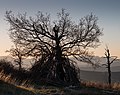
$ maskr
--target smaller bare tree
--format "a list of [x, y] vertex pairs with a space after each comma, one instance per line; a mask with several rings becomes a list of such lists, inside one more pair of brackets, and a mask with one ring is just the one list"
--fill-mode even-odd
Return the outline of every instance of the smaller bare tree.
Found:
[[12, 46], [11, 49], [6, 51], [7, 52], [9, 52], [12, 57], [13, 57], [14, 61], [16, 64], [16, 66], [17, 64], [20, 71], [22, 68], [23, 59], [25, 58], [25, 49], [23, 49], [20, 45], [16, 44], [14, 45], [16, 46]]
[[110, 51], [108, 47], [109, 46], [106, 46], [105, 51], [105, 57], [107, 60], [106, 64], [101, 64], [106, 67], [108, 71], [108, 82], [110, 86], [111, 84], [111, 64], [114, 63], [115, 60], [116, 62], [117, 56], [111, 56]]

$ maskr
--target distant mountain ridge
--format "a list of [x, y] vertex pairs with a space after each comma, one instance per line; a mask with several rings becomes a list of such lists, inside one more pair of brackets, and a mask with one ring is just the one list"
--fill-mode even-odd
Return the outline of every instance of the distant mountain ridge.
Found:
[[[85, 66], [87, 67], [80, 67], [81, 70], [90, 71], [105, 72], [107, 72], [107, 68], [103, 67], [101, 67], [94, 69], [94, 68], [90, 66]], [[120, 66], [112, 66], [111, 69], [112, 72], [120, 72]]]

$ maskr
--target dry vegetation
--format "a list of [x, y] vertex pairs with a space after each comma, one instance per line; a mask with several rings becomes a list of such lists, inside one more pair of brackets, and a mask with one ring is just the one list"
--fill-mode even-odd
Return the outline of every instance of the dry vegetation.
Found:
[[83, 84], [85, 86], [89, 87], [93, 87], [101, 89], [114, 90], [119, 90], [120, 92], [120, 83], [113, 83], [110, 85], [106, 83], [97, 82], [91, 81], [82, 81], [81, 84]]
[[[40, 94], [45, 95], [120, 95], [120, 85], [119, 83], [115, 83], [111, 85], [111, 88], [108, 84], [93, 82], [81, 81], [81, 87], [69, 86], [62, 86], [59, 84], [55, 84], [55, 82], [46, 80], [42, 81], [38, 84], [34, 83], [31, 83], [30, 79], [24, 79], [24, 77], [19, 77], [21, 76], [18, 74], [22, 74], [22, 76], [25, 76], [26, 74], [26, 72], [24, 70], [20, 72], [18, 72], [17, 68], [14, 68], [11, 63], [4, 60], [1, 60], [0, 63], [0, 95], [42, 95]], [[15, 72], [17, 73], [14, 73]]]
[[[46, 86], [39, 86], [36, 88], [32, 85], [28, 86], [27, 84], [26, 86], [24, 85], [25, 86], [19, 85], [20, 86], [15, 86], [11, 84], [5, 83], [7, 82], [0, 81], [0, 95], [7, 95], [5, 94], [10, 95], [120, 95], [119, 91], [115, 90], [111, 89], [113, 90], [105, 90], [108, 89], [106, 85], [101, 85], [96, 83], [88, 82], [84, 83], [86, 82], [83, 83], [82, 81], [82, 85], [81, 88], [77, 88], [70, 86], [72, 87], [62, 87]], [[103, 87], [106, 89], [99, 89]], [[99, 87], [100, 86], [102, 87]]]
[[[0, 63], [0, 95], [42, 95], [40, 94], [45, 95], [120, 95], [119, 89], [120, 91], [120, 85], [119, 83], [115, 83], [111, 85], [111, 87], [107, 84], [93, 82], [81, 81], [81, 87], [69, 86], [62, 86], [58, 84], [55, 84], [55, 82], [46, 80], [42, 81], [38, 84], [34, 83], [31, 83], [30, 79], [24, 79], [24, 77], [19, 77], [21, 76], [18, 74], [22, 74], [22, 76], [25, 76], [26, 74], [26, 72], [24, 70], [20, 72], [18, 72], [18, 69], [13, 67], [11, 63], [7, 61], [3, 60], [1, 60]], [[15, 72], [17, 73], [14, 73]]]
[[[23, 83], [18, 85], [15, 81], [16, 80], [11, 79], [10, 76], [3, 76], [5, 77], [1, 77], [0, 86], [1, 84], [0, 89], [0, 95], [6, 95], [7, 92], [7, 95], [17, 95], [15, 94], [20, 95], [120, 95], [119, 91], [120, 89], [120, 84], [116, 83], [111, 86], [111, 89], [107, 84], [103, 84], [94, 82], [81, 82], [81, 88], [77, 88], [72, 86], [66, 87], [60, 87], [52, 86], [38, 85], [34, 85], [26, 84], [24, 81]], [[2, 82], [5, 81], [7, 82]]]

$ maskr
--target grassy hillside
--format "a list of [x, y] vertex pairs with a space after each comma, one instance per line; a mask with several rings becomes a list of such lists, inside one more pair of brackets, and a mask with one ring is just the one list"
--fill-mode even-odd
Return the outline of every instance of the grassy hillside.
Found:
[[61, 87], [46, 86], [40, 86], [37, 88], [32, 87], [16, 86], [13, 85], [2, 81], [0, 81], [0, 95], [120, 95], [120, 92], [118, 91], [109, 90], [101, 89], [96, 87], [92, 87], [96, 85], [96, 84], [91, 86], [91, 84], [89, 83], [85, 84], [87, 83], [82, 83], [82, 84], [81, 88], [71, 87], [73, 86], [69, 87], [63, 87], [59, 88]]
[[[56, 80], [51, 80], [51, 82], [48, 78], [48, 80], [35, 81], [37, 82], [30, 81], [30, 79], [29, 77], [26, 81], [26, 71], [25, 73], [23, 69], [21, 72], [18, 72], [18, 70], [14, 68], [13, 67], [10, 63], [5, 61], [1, 61], [1, 65], [0, 80], [0, 95], [120, 95], [120, 92], [117, 90], [120, 90], [120, 83], [119, 85], [117, 84], [114, 86], [113, 84], [111, 88], [108, 87], [110, 86], [103, 84], [99, 84], [95, 82], [89, 82], [91, 78], [91, 80], [93, 80], [92, 78], [102, 79], [101, 78], [101, 77], [97, 77], [105, 73], [97, 72], [89, 72], [87, 71], [81, 72], [81, 77], [88, 79], [88, 82], [81, 82], [81, 86], [77, 87], [73, 86], [66, 87], [60, 86], [62, 84], [54, 82]], [[113, 91], [116, 90], [118, 91]], [[16, 85], [17, 83], [17, 87]], [[46, 83], [43, 83], [44, 82]]]
[[34, 93], [28, 90], [15, 86], [11, 84], [9, 84], [0, 80], [0, 95], [34, 95]]

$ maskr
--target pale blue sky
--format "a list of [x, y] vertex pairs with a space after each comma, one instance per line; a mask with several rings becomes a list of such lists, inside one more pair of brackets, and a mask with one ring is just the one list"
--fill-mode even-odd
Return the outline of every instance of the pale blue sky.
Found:
[[15, 14], [19, 12], [22, 13], [27, 12], [29, 16], [30, 15], [32, 16], [38, 12], [36, 11], [41, 11], [45, 13], [50, 13], [53, 20], [55, 17], [57, 12], [58, 12], [63, 8], [65, 8], [68, 13], [69, 11], [70, 15], [74, 21], [78, 21], [81, 17], [86, 16], [86, 15], [92, 13], [99, 17], [98, 23], [101, 28], [103, 28], [103, 34], [104, 34], [101, 38], [101, 46], [95, 50], [95, 54], [100, 56], [104, 55], [104, 52], [105, 44], [109, 45], [110, 50], [113, 55], [116, 55], [120, 57], [120, 0], [0, 0], [0, 55], [7, 55], [3, 52], [11, 47], [12, 44], [10, 39], [9, 38], [8, 34], [9, 24], [4, 20], [5, 18], [4, 16], [6, 11], [8, 10], [12, 10]]

